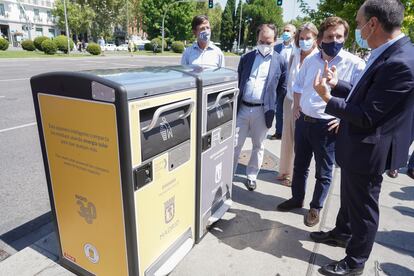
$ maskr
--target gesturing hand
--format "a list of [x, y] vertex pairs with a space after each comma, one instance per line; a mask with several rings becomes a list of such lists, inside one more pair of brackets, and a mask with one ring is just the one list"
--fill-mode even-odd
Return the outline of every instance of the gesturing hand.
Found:
[[313, 86], [315, 90], [322, 99], [323, 100], [327, 103], [330, 99], [331, 98], [330, 89], [328, 86], [327, 81], [327, 77], [323, 75], [321, 77], [321, 70], [319, 69], [317, 74], [314, 80], [314, 82]]
[[323, 77], [325, 77], [327, 81], [327, 83], [331, 88], [335, 88], [338, 82], [338, 75], [337, 70], [335, 65], [334, 65], [330, 68], [329, 69], [328, 62], [329, 61], [325, 61], [324, 71], [323, 73]]

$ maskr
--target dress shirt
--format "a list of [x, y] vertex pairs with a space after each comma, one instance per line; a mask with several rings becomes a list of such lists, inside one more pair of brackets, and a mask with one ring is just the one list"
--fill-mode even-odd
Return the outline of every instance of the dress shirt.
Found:
[[273, 52], [264, 57], [256, 50], [256, 55], [251, 71], [248, 81], [247, 81], [243, 95], [243, 100], [250, 103], [263, 103], [263, 93], [265, 85], [269, 71], [271, 60], [272, 60]]
[[193, 65], [191, 64], [200, 65], [204, 65], [218, 67], [225, 67], [225, 61], [224, 56], [221, 50], [210, 41], [206, 49], [201, 49], [196, 41], [189, 47], [185, 51], [182, 56], [181, 63], [183, 65]]
[[291, 55], [296, 48], [294, 45], [294, 43], [293, 42], [286, 45], [283, 42], [282, 45], [282, 49], [280, 53], [285, 59], [287, 63], [289, 62], [290, 58]]
[[[288, 69], [289, 71], [287, 83], [287, 92], [286, 97], [287, 97], [291, 100], [293, 100], [293, 88], [296, 78], [297, 75], [300, 69], [301, 49], [295, 47], [292, 54], [291, 58], [291, 62], [290, 64], [288, 63], [289, 68]], [[305, 60], [313, 55], [320, 52], [319, 51], [319, 50], [315, 47], [313, 51], [305, 58]]]
[[[356, 86], [356, 85], [360, 80], [364, 74], [375, 61], [383, 52], [400, 39], [404, 37], [405, 36], [402, 32], [400, 35], [377, 48], [372, 50], [368, 59], [367, 64], [364, 71], [363, 71], [355, 82], [353, 88]], [[346, 101], [348, 101], [353, 92], [354, 89], [352, 89], [347, 98], [346, 97]]]
[[[322, 53], [319, 52], [308, 58], [304, 62], [296, 78], [293, 88], [293, 92], [301, 94], [300, 106], [304, 114], [311, 117], [321, 119], [332, 119], [334, 117], [325, 113], [326, 104], [314, 89], [313, 86], [314, 81], [319, 69], [323, 74], [325, 63], [322, 57]], [[353, 85], [365, 67], [365, 62], [358, 57], [342, 49], [329, 63], [328, 66], [331, 67], [335, 65], [337, 69], [339, 79], [350, 82]]]

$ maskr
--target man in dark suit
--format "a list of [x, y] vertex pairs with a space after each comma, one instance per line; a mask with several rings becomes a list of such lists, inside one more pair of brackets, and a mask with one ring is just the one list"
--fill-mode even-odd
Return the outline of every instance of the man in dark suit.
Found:
[[335, 68], [326, 68], [322, 75], [318, 74], [315, 79], [314, 88], [327, 104], [325, 112], [341, 119], [336, 145], [336, 160], [341, 169], [341, 205], [334, 229], [328, 232], [312, 232], [311, 237], [314, 241], [346, 247], [346, 256], [343, 260], [323, 266], [320, 272], [326, 275], [359, 275], [363, 273], [364, 265], [370, 255], [378, 228], [379, 212], [378, 200], [383, 179], [382, 175], [386, 169], [403, 167], [406, 163], [412, 134], [414, 106], [414, 47], [409, 38], [402, 34], [401, 27], [404, 15], [404, 5], [398, 0], [366, 0], [358, 11], [356, 19], [357, 23], [356, 40], [361, 47], [371, 47], [372, 53], [365, 70], [354, 87], [336, 78]]
[[[296, 32], [296, 27], [292, 24], [288, 24], [284, 26], [282, 35], [281, 35], [283, 42], [275, 45], [274, 50], [285, 58], [287, 64], [289, 64], [290, 58], [295, 48], [294, 39]], [[285, 94], [278, 94], [276, 111], [275, 120], [276, 118], [275, 129], [275, 133], [269, 138], [272, 140], [280, 140], [282, 136], [283, 122], [283, 105]]]
[[236, 170], [239, 156], [245, 140], [248, 135], [252, 138], [253, 150], [246, 170], [247, 180], [246, 186], [248, 190], [253, 191], [256, 187], [256, 180], [262, 164], [264, 151], [264, 147], [263, 142], [266, 137], [267, 131], [272, 125], [277, 102], [277, 96], [281, 93], [286, 94], [286, 62], [281, 55], [275, 52], [273, 48], [277, 35], [276, 27], [272, 24], [261, 24], [257, 31], [257, 50], [252, 51], [242, 56], [238, 66], [239, 84], [240, 89], [236, 132], [237, 145], [235, 149], [234, 162], [234, 173]]

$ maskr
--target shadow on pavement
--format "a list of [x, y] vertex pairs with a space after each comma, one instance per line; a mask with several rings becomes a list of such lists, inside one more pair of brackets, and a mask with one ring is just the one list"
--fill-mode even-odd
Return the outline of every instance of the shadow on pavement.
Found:
[[[238, 203], [258, 209], [265, 211], [271, 211], [280, 212], [276, 210], [276, 206], [289, 198], [284, 198], [269, 194], [265, 194], [261, 193], [256, 190], [252, 192], [253, 191], [249, 191], [244, 187], [242, 188], [236, 185], [233, 185], [233, 192], [232, 197], [233, 201]], [[295, 209], [290, 212], [296, 214], [303, 215], [308, 211], [303, 208], [299, 209]]]
[[414, 218], [414, 209], [409, 207], [403, 206], [396, 206], [392, 208], [394, 209], [401, 213], [402, 215], [412, 217]]
[[398, 230], [394, 230], [390, 231], [378, 231], [376, 237], [376, 243], [389, 248], [399, 253], [414, 257], [414, 232], [409, 232]]
[[391, 192], [390, 195], [391, 196], [397, 199], [411, 201], [409, 200], [414, 200], [414, 186], [407, 186], [409, 187], [404, 187], [400, 189], [403, 192]]
[[403, 266], [397, 264], [391, 263], [383, 263], [380, 265], [382, 270], [383, 270], [386, 275], [395, 276], [403, 276], [414, 275], [414, 271], [411, 270]]
[[249, 248], [272, 255], [279, 258], [286, 257], [292, 258], [308, 262], [312, 259], [316, 259], [316, 265], [322, 266], [333, 261], [326, 256], [315, 253], [304, 248], [301, 240], [305, 241], [309, 241], [309, 232], [301, 229], [278, 222], [261, 218], [259, 214], [248, 210], [232, 209], [228, 212], [235, 216], [230, 219], [223, 219], [217, 222], [209, 231], [223, 243], [228, 245], [237, 250], [242, 250]]

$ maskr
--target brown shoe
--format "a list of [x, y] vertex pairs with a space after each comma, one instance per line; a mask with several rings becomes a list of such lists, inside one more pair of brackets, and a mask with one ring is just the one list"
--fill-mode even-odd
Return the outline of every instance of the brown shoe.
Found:
[[318, 224], [319, 222], [319, 210], [314, 208], [310, 208], [309, 212], [305, 215], [304, 220], [304, 224], [309, 227], [312, 227]]

